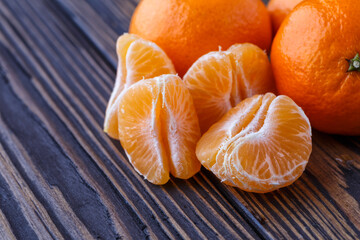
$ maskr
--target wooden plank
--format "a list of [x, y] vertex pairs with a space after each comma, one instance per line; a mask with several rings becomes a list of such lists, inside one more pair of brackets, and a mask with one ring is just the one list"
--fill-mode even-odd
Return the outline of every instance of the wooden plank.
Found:
[[32, 219], [24, 207], [20, 207], [18, 222], [13, 222], [14, 216], [9, 210], [13, 206], [33, 206], [26, 202], [21, 203], [21, 189], [9, 187], [9, 182], [18, 178], [29, 188], [39, 209], [45, 209], [48, 221], [45, 225], [56, 225], [48, 228], [67, 239], [113, 238], [119, 237], [200, 238], [208, 237], [229, 238], [233, 237], [254, 238], [260, 237], [317, 239], [322, 238], [359, 239], [359, 182], [360, 137], [337, 137], [314, 132], [314, 151], [304, 176], [292, 186], [270, 194], [250, 194], [222, 185], [212, 174], [205, 170], [189, 181], [174, 180], [162, 187], [152, 186], [141, 179], [121, 155], [122, 151], [118, 143], [107, 138], [101, 131], [104, 110], [112, 87], [116, 63], [114, 47], [116, 37], [127, 25], [131, 11], [126, 9], [136, 6], [132, 1], [104, 2], [100, 5], [94, 1], [60, 1], [55, 4], [49, 1], [34, 1], [20, 4], [11, 0], [0, 2], [1, 98], [0, 104], [1, 120], [1, 138], [3, 162], [7, 162], [6, 171], [20, 174], [22, 178], [2, 174], [1, 184], [8, 194], [18, 194], [13, 203], [1, 208], [0, 218], [1, 230], [11, 236], [22, 237], [19, 223], [23, 223], [30, 236], [39, 237], [42, 228], [40, 222]]
[[[314, 131], [314, 149], [307, 169], [303, 177], [292, 186], [273, 193], [263, 195], [246, 193], [233, 188], [222, 186], [209, 172], [201, 171], [204, 178], [213, 183], [216, 188], [232, 203], [235, 209], [250, 218], [252, 214], [258, 219], [274, 238], [307, 238], [311, 239], [326, 238], [358, 238], [360, 226], [360, 209], [359, 205], [360, 199], [360, 149], [360, 137], [344, 137], [327, 135]], [[79, 28], [84, 32], [90, 32], [89, 37], [93, 43], [101, 48], [113, 45], [116, 37], [126, 30], [130, 19], [124, 20], [124, 11], [126, 16], [130, 16], [134, 9], [133, 2], [128, 3], [124, 1], [107, 1], [100, 5], [95, 1], [90, 1], [85, 4], [74, 1], [65, 0], [57, 2], [68, 16], [74, 20]], [[114, 59], [114, 51], [109, 50], [101, 52], [110, 59]], [[246, 212], [245, 206], [251, 212]], [[127, 12], [123, 9], [129, 8]], [[103, 9], [97, 12], [99, 8]]]
[[[49, 239], [51, 238], [64, 239], [46, 211], [44, 207], [36, 198], [31, 190], [6, 153], [3, 147], [0, 144], [0, 186], [2, 199], [1, 216], [3, 224], [6, 228], [0, 236], [5, 236], [10, 239], [15, 237], [15, 235], [23, 239], [28, 237], [31, 238], [35, 236], [41, 236], [42, 239]], [[6, 138], [10, 141], [11, 137], [7, 132], [3, 131], [6, 129], [4, 123], [0, 122], [2, 138]], [[21, 228], [14, 228], [13, 225], [21, 225]], [[12, 230], [16, 231], [13, 234]]]
[[[41, 238], [43, 231], [40, 226], [48, 226], [53, 238], [77, 239], [156, 238], [259, 238], [259, 234], [263, 230], [262, 238], [266, 238], [266, 234], [260, 225], [253, 229], [254, 222], [250, 223], [229, 204], [216, 189], [212, 189], [210, 184], [200, 176], [189, 181], [172, 180], [169, 184], [160, 187], [147, 183], [137, 174], [123, 156], [119, 143], [110, 140], [102, 131], [102, 123], [107, 100], [110, 94], [115, 70], [101, 53], [56, 6], [49, 1], [33, 1], [29, 2], [3, 1], [0, 4], [0, 60], [0, 90], [1, 136], [0, 141], [7, 169], [24, 183], [29, 195], [34, 202], [31, 206], [40, 208], [48, 222], [41, 225], [40, 220], [25, 215], [39, 210], [23, 207], [19, 209], [19, 220], [13, 218], [13, 214], [1, 206], [1, 229], [18, 238], [22, 239], [22, 226], [16, 223], [24, 222], [28, 229], [30, 239]], [[24, 194], [14, 199], [14, 205], [19, 205]], [[13, 179], [6, 176], [0, 182], [6, 184]], [[23, 198], [24, 204], [29, 204], [29, 198]], [[8, 192], [15, 193], [7, 187]]]

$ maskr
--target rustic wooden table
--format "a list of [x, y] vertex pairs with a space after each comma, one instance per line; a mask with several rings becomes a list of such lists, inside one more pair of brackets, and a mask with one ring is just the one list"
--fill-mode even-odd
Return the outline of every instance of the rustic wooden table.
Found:
[[162, 239], [217, 239], [360, 239], [360, 138], [328, 135], [313, 131], [313, 152], [306, 171], [298, 181], [291, 186], [269, 194], [253, 194], [223, 185], [209, 172], [204, 169], [189, 181], [174, 179], [164, 186], [155, 186], [143, 180], [134, 170], [125, 158], [119, 142], [110, 140], [102, 131], [104, 112], [114, 81], [116, 68], [115, 41], [118, 36], [128, 29], [129, 20], [138, 0], [30, 0], [0, 0], [0, 225], [0, 239], [129, 239], [157, 238]]

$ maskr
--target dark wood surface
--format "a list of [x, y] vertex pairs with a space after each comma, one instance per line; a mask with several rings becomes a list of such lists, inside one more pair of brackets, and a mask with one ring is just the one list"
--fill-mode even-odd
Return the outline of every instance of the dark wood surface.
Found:
[[189, 181], [172, 179], [165, 186], [155, 186], [145, 181], [136, 173], [127, 160], [119, 142], [110, 140], [101, 130], [106, 106], [114, 82], [116, 67], [115, 41], [118, 36], [127, 31], [131, 15], [138, 1], [132, 0], [30, 0], [0, 0], [0, 239], [164, 239], [335, 239], [360, 239], [360, 138], [329, 135], [313, 131], [313, 151], [307, 169], [301, 178], [291, 186], [269, 194], [253, 194], [223, 185], [209, 172], [204, 169]]

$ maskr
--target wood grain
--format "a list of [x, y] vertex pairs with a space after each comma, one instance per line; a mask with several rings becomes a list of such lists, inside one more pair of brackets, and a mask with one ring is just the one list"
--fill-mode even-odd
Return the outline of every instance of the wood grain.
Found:
[[127, 30], [130, 17], [137, 3], [131, 0], [107, 1], [34, 0], [30, 2], [6, 0], [0, 2], [0, 194], [0, 239], [145, 239], [202, 239], [206, 238], [219, 239], [360, 239], [360, 138], [326, 135], [315, 131], [313, 135], [313, 152], [307, 169], [302, 177], [291, 186], [269, 194], [250, 194], [221, 184], [214, 175], [204, 169], [189, 181], [173, 179], [163, 187], [154, 186], [143, 180], [129, 164], [119, 143], [111, 140], [101, 131], [106, 104], [111, 92], [116, 70], [115, 42], [118, 35]]

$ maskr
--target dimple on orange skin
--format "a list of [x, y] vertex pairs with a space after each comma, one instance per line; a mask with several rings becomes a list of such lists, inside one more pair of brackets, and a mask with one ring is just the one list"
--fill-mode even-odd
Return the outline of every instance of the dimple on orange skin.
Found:
[[165, 184], [170, 179], [170, 173], [175, 177], [183, 179], [187, 179], [191, 177], [200, 170], [201, 164], [197, 159], [195, 153], [196, 144], [200, 136], [200, 130], [191, 95], [182, 81], [177, 75], [163, 75], [152, 79], [141, 80], [125, 90], [119, 99], [118, 106], [118, 128], [120, 141], [127, 155], [130, 162], [138, 173], [144, 176], [149, 182], [159, 185]]
[[299, 3], [303, 1], [304, 0], [270, 0], [267, 7], [270, 14], [272, 24], [273, 34], [275, 35], [281, 24], [286, 17]]
[[259, 0], [199, 0], [195, 1], [191, 0], [142, 0], [136, 9], [131, 20], [130, 28], [130, 32], [156, 43], [167, 53], [172, 60], [179, 75], [183, 76], [191, 65], [201, 56], [211, 51], [216, 51], [220, 45], [224, 50], [236, 43], [250, 42], [258, 46], [263, 49], [269, 50], [272, 38], [271, 25], [270, 17], [264, 4]]
[[360, 135], [360, 72], [354, 71], [348, 72], [349, 66], [348, 59], [353, 59], [356, 54], [360, 52], [360, 25], [353, 19], [358, 19], [360, 8], [357, 0], [311, 0], [302, 2], [284, 21], [274, 40], [271, 53], [271, 61], [279, 93], [287, 95], [303, 108], [310, 120], [313, 127], [321, 131], [334, 134], [355, 135]]
[[249, 192], [266, 193], [290, 185], [301, 176], [307, 164], [312, 150], [311, 133], [311, 127], [308, 119], [302, 110], [287, 96], [276, 96], [270, 92], [264, 95], [256, 95], [241, 102], [229, 111], [203, 135], [197, 144], [196, 151], [197, 156], [203, 166], [214, 173], [222, 182]]
[[276, 92], [275, 84], [269, 60], [265, 52], [258, 47], [249, 43], [243, 44], [234, 44], [226, 51], [211, 52], [203, 56], [196, 61], [184, 76], [184, 81], [190, 92], [193, 98], [199, 121], [202, 133], [206, 132], [210, 126], [220, 119], [225, 113], [244, 99], [252, 96], [256, 94], [263, 94], [269, 92]]

